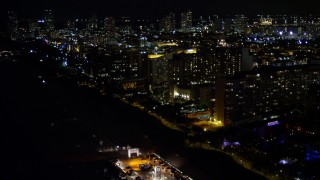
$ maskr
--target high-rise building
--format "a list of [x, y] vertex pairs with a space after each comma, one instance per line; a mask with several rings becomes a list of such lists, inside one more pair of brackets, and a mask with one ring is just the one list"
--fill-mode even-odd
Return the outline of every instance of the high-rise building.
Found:
[[161, 86], [168, 86], [168, 58], [163, 54], [149, 54], [148, 57], [148, 71], [147, 76], [151, 85], [154, 87]]
[[111, 53], [111, 68], [110, 75], [113, 81], [125, 81], [142, 78], [142, 57], [141, 53], [137, 49], [119, 48], [114, 48]]
[[242, 55], [242, 48], [238, 47], [216, 47], [210, 52], [212, 57], [212, 61], [214, 72], [217, 76], [219, 74], [223, 76], [232, 76], [237, 72], [241, 71]]
[[104, 23], [104, 29], [106, 36], [106, 43], [108, 44], [113, 41], [115, 40], [116, 36], [116, 32], [115, 19], [112, 17], [107, 16], [106, 18], [105, 16]]
[[124, 35], [127, 36], [125, 35], [130, 35], [133, 31], [133, 24], [134, 20], [130, 17], [124, 16], [120, 18], [118, 18], [117, 17], [116, 22], [118, 30], [119, 33]]
[[210, 96], [211, 88], [210, 84], [214, 84], [214, 78], [215, 76], [213, 66], [213, 62], [210, 50], [203, 48], [189, 48], [191, 49], [180, 50], [175, 54], [173, 55], [173, 59], [169, 61], [169, 80], [170, 94], [171, 98], [177, 98], [181, 100], [192, 100], [197, 103], [205, 103], [209, 102], [212, 97]]
[[37, 36], [37, 32], [39, 29], [38, 25], [37, 27], [37, 22], [32, 20], [28, 20], [28, 32], [30, 33], [30, 37], [36, 37]]
[[9, 11], [8, 14], [8, 32], [10, 36], [10, 37], [12, 40], [16, 40], [18, 37], [18, 28], [19, 24], [18, 20], [17, 13], [13, 11]]
[[111, 45], [106, 48], [100, 48], [99, 50], [95, 50], [87, 52], [86, 56], [88, 61], [87, 71], [94, 76], [103, 77], [108, 77], [112, 82], [126, 81], [143, 78], [142, 71], [142, 55], [139, 50], [132, 48], [120, 47], [116, 45]]
[[320, 69], [316, 66], [296, 66], [294, 67], [267, 67], [258, 71], [254, 71], [238, 74], [238, 76], [226, 79], [224, 88], [224, 96], [215, 97], [224, 99], [224, 117], [225, 122], [233, 123], [234, 124], [259, 120], [270, 120], [284, 116], [294, 110], [298, 110], [305, 113], [314, 107], [319, 107], [319, 103], [313, 104], [311, 108], [308, 104], [313, 103], [312, 98], [319, 98], [319, 94], [315, 93], [315, 91], [310, 91], [311, 87], [315, 87], [319, 88], [320, 76]]
[[146, 76], [149, 87], [149, 91], [153, 94], [153, 97], [159, 100], [164, 100], [169, 98], [169, 93], [168, 78], [169, 74], [168, 70], [169, 62], [172, 58], [172, 53], [168, 53], [170, 54], [149, 54], [145, 66], [146, 73], [145, 78]]
[[184, 32], [190, 32], [190, 31], [192, 27], [192, 13], [190, 10], [182, 13], [181, 14], [181, 30]]
[[182, 51], [178, 51], [178, 53], [174, 54], [173, 58], [169, 63], [170, 74], [169, 77], [170, 81], [170, 85], [179, 85], [184, 86], [214, 83], [214, 79], [219, 76], [233, 76], [237, 72], [241, 71], [242, 55], [242, 48], [238, 47], [216, 47], [206, 48], [193, 48]]
[[88, 19], [87, 24], [87, 30], [90, 31], [96, 30], [98, 27], [98, 19], [96, 14], [92, 14], [92, 16]]
[[44, 21], [45, 31], [50, 32], [54, 30], [54, 20], [53, 15], [51, 10], [45, 10], [45, 14]]
[[176, 29], [176, 25], [175, 20], [176, 22], [175, 14], [172, 12], [170, 12], [167, 16], [162, 19], [161, 18], [160, 25], [160, 31], [167, 32], [174, 32]]
[[202, 80], [203, 81], [202, 77], [205, 73], [204, 74], [205, 70], [200, 68], [204, 68], [205, 61], [203, 60], [203, 56], [197, 53], [199, 51], [195, 48], [185, 50], [177, 52], [179, 53], [173, 55], [173, 59], [169, 62], [170, 73], [169, 75], [170, 81], [170, 85], [187, 86], [199, 84], [203, 84]]
[[246, 16], [244, 15], [236, 15], [234, 21], [234, 31], [238, 33], [242, 33], [245, 32], [246, 28], [247, 30], [248, 25], [248, 21]]

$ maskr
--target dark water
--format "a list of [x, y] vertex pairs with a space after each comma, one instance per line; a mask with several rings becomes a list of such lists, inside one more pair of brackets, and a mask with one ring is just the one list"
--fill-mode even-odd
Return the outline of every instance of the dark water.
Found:
[[103, 159], [105, 155], [96, 153], [96, 149], [102, 141], [104, 147], [119, 145], [124, 146], [140, 147], [142, 151], [153, 151], [159, 154], [192, 178], [204, 180], [219, 179], [263, 179], [263, 178], [245, 169], [223, 154], [210, 151], [185, 149], [183, 145], [184, 134], [167, 128], [154, 118], [130, 106], [110, 97], [101, 96], [93, 90], [85, 88], [80, 88], [73, 84], [73, 80], [52, 78], [52, 74], [41, 66], [33, 66], [26, 64], [14, 64], [0, 63], [0, 90], [1, 106], [0, 115], [2, 138], [3, 162], [5, 168], [0, 179], [109, 179], [101, 172], [104, 168], [104, 162], [98, 161], [99, 158]]

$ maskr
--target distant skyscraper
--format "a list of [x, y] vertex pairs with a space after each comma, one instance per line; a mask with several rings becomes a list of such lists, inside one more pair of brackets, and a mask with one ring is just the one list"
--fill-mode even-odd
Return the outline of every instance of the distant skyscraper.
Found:
[[9, 11], [8, 14], [8, 30], [10, 37], [12, 40], [16, 40], [18, 36], [18, 24], [19, 26], [18, 20], [17, 13], [13, 11]]
[[160, 31], [168, 32], [172, 32], [176, 30], [175, 18], [175, 14], [171, 12], [169, 14], [160, 21]]
[[38, 34], [36, 33], [39, 29], [39, 26], [38, 28], [37, 23], [36, 21], [28, 20], [28, 30], [30, 34], [31, 37], [34, 37]]
[[244, 15], [237, 15], [235, 16], [234, 25], [234, 31], [240, 33], [245, 32], [245, 31], [247, 28], [248, 24], [247, 17]]
[[96, 14], [92, 14], [92, 16], [88, 19], [87, 26], [87, 30], [92, 31], [92, 30], [96, 30], [98, 27], [98, 19]]
[[107, 16], [106, 18], [105, 16], [104, 23], [104, 27], [105, 31], [115, 31], [114, 27], [115, 29], [115, 19], [113, 17]]
[[104, 29], [106, 36], [106, 42], [109, 43], [114, 40], [115, 40], [116, 32], [115, 19], [113, 17], [109, 17], [109, 16], [104, 19]]
[[185, 32], [189, 32], [191, 30], [192, 26], [192, 13], [190, 10], [182, 13], [181, 14], [181, 30]]
[[52, 11], [50, 10], [45, 10], [45, 16], [44, 20], [45, 26], [45, 30], [48, 32], [50, 32], [54, 30], [54, 19], [52, 13]]

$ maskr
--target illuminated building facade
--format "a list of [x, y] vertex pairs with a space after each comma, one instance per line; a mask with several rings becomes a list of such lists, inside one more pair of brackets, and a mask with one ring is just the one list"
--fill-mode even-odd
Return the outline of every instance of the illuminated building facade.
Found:
[[302, 112], [308, 111], [308, 106], [305, 106], [311, 102], [309, 97], [317, 94], [309, 94], [312, 86], [319, 86], [320, 80], [320, 67], [312, 67], [298, 66], [300, 67], [282, 68], [269, 67], [258, 72], [245, 73], [235, 77], [226, 79], [224, 90], [224, 120], [229, 124], [234, 123], [234, 124], [251, 121], [260, 120], [270, 120], [275, 118], [282, 117], [296, 109]]
[[116, 32], [115, 19], [112, 17], [107, 16], [106, 18], [105, 16], [104, 23], [104, 32], [105, 30], [107, 44], [108, 44], [115, 40], [116, 38]]
[[132, 48], [121, 47], [114, 45], [110, 45], [105, 48], [101, 48], [97, 49], [93, 47], [85, 54], [86, 58], [86, 62], [84, 65], [85, 71], [93, 77], [98, 77], [105, 82], [109, 89], [112, 85], [112, 90], [119, 92], [127, 92], [129, 93], [133, 90], [145, 91], [146, 89], [145, 77], [143, 75], [143, 64], [142, 64], [144, 56], [139, 50]]
[[141, 78], [143, 77], [142, 72], [142, 56], [137, 49], [121, 47], [117, 46], [108, 46], [108, 48], [98, 48], [100, 49], [92, 48], [88, 49], [85, 55], [86, 62], [85, 66], [88, 74], [90, 74], [95, 77], [106, 78], [113, 82], [129, 81]]
[[138, 50], [136, 49], [125, 49], [121, 48], [117, 49], [116, 47], [111, 53], [111, 64], [110, 75], [112, 80], [117, 81], [123, 81], [137, 79], [142, 78], [142, 56]]
[[272, 18], [268, 17], [270, 16], [265, 17], [261, 16], [260, 21], [260, 25], [268, 26], [266, 25], [272, 25]]
[[213, 67], [215, 74], [219, 74], [222, 76], [231, 76], [240, 71], [241, 70], [242, 54], [242, 48], [236, 47], [217, 47], [212, 50], [211, 56], [212, 54], [212, 61]]
[[182, 13], [181, 14], [181, 31], [184, 32], [190, 32], [192, 27], [192, 13], [190, 10]]
[[[169, 85], [171, 89], [170, 91], [172, 96], [176, 96], [176, 94], [189, 94], [188, 97], [192, 99], [200, 99], [195, 95], [193, 96], [192, 94], [197, 94], [192, 92], [197, 92], [194, 87], [203, 85], [208, 84], [214, 84], [217, 77], [226, 77], [233, 76], [237, 72], [241, 70], [243, 61], [242, 56], [243, 50], [239, 47], [214, 47], [210, 48], [204, 47], [202, 48], [196, 48], [179, 51], [173, 55], [173, 59], [169, 61]], [[182, 91], [181, 89], [189, 89], [191, 93], [175, 93], [175, 86]]]
[[92, 16], [88, 19], [87, 24], [87, 30], [90, 31], [97, 30], [98, 28], [98, 19], [96, 14], [92, 14]]
[[167, 87], [168, 85], [168, 58], [163, 54], [149, 54], [148, 57], [148, 66], [147, 70], [148, 70], [147, 76], [149, 80], [150, 85], [154, 88], [159, 87]]
[[236, 15], [234, 21], [234, 31], [238, 33], [242, 33], [245, 32], [248, 27], [248, 21], [246, 16], [244, 15]]
[[53, 15], [51, 10], [45, 10], [44, 25], [46, 33], [47, 32], [52, 32], [54, 29], [54, 20]]
[[186, 86], [200, 84], [208, 83], [211, 81], [204, 76], [208, 74], [202, 72], [206, 72], [210, 73], [211, 68], [210, 70], [209, 60], [205, 60], [199, 50], [195, 48], [191, 49], [193, 48], [182, 51], [178, 52], [178, 53], [173, 55], [173, 59], [169, 62], [169, 69], [170, 67], [169, 73], [170, 83], [171, 85]]
[[182, 86], [178, 86], [174, 85], [174, 86], [170, 88], [173, 88], [171, 98], [170, 100], [172, 101], [179, 102], [183, 102], [192, 100], [195, 104], [202, 105], [207, 105], [208, 107], [212, 105], [210, 104], [214, 96], [214, 90], [212, 84], [202, 84], [200, 85]]
[[169, 77], [170, 97], [174, 99], [177, 98], [184, 100], [192, 100], [197, 103], [207, 103], [211, 100], [213, 95], [212, 84], [214, 84], [216, 73], [214, 64], [215, 62], [213, 50], [210, 48], [192, 48], [190, 49], [182, 50], [173, 55], [173, 59], [169, 61]]
[[118, 27], [118, 33], [120, 33], [124, 35], [124, 36], [129, 35], [131, 34], [132, 28], [132, 23], [133, 21], [131, 17], [127, 17], [126, 16], [122, 17], [116, 20], [116, 23]]

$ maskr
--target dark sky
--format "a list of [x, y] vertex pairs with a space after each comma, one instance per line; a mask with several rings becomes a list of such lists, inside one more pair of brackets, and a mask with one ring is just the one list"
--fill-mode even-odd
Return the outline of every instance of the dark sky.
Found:
[[41, 17], [44, 9], [52, 9], [55, 17], [74, 17], [81, 16], [86, 17], [94, 12], [99, 15], [103, 15], [107, 14], [112, 15], [127, 15], [139, 17], [149, 17], [158, 18], [164, 15], [170, 11], [179, 12], [188, 9], [192, 10], [196, 16], [199, 15], [208, 15], [217, 14], [221, 15], [226, 14], [236, 14], [240, 13], [249, 15], [262, 14], [320, 14], [319, 6], [316, 0], [259, 0], [255, 1], [249, 0], [242, 0], [238, 1], [234, 0], [221, 0], [217, 1], [213, 0], [153, 0], [155, 1], [147, 0], [10, 0], [2, 4], [0, 8], [2, 17], [5, 16], [8, 10], [16, 10], [20, 17]]

